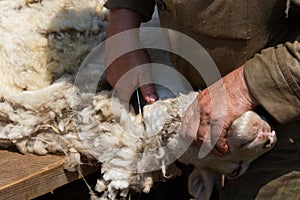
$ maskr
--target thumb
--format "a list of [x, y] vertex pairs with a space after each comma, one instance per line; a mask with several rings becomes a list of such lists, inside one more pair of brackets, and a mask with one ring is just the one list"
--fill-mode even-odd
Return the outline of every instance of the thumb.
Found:
[[150, 83], [148, 84], [146, 84], [140, 87], [141, 92], [146, 102], [150, 104], [156, 101], [157, 99], [158, 101], [158, 96], [156, 90], [154, 86], [154, 84]]
[[151, 65], [149, 64], [146, 64], [139, 66], [139, 71], [140, 71], [138, 79], [138, 84], [140, 87], [141, 92], [143, 97], [148, 104], [151, 104], [157, 100], [158, 100], [158, 96], [154, 85], [152, 80]]

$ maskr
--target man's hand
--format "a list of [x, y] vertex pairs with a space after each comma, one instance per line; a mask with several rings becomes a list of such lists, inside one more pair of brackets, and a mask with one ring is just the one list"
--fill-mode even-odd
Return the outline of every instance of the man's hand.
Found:
[[[158, 99], [155, 88], [151, 80], [151, 74], [150, 57], [146, 50], [138, 49], [140, 50], [135, 50], [120, 56], [110, 64], [106, 71], [106, 79], [110, 84], [117, 92], [121, 100], [128, 102], [133, 92], [137, 86], [140, 86], [140, 89], [144, 98], [147, 103], [152, 103]], [[131, 29], [139, 28], [142, 20], [141, 16], [139, 14], [127, 9], [110, 9], [109, 24], [107, 30], [107, 38]], [[106, 58], [113, 57], [113, 56], [117, 50], [123, 46], [129, 47], [131, 49], [136, 49], [139, 44], [139, 37], [138, 32], [131, 31], [124, 39], [124, 36], [113, 39], [114, 41], [107, 43], [106, 52]]]
[[[244, 67], [242, 66], [227, 75], [201, 92], [199, 94], [196, 100], [188, 108], [183, 119], [183, 123], [181, 133], [184, 136], [188, 136], [194, 139], [199, 146], [205, 145], [205, 148], [211, 150], [216, 154], [220, 156], [229, 152], [229, 149], [225, 138], [227, 130], [233, 121], [245, 112], [249, 110], [252, 110], [259, 104], [252, 96], [245, 81], [244, 74]], [[225, 99], [221, 97], [225, 97]]]

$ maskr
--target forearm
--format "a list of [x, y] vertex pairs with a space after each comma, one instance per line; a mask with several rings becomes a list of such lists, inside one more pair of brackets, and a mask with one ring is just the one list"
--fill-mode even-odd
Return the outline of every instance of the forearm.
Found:
[[111, 9], [110, 12], [109, 19], [109, 23], [106, 31], [107, 37], [110, 37], [114, 35], [130, 29], [139, 28], [140, 25], [142, 21], [142, 16], [139, 14], [133, 11], [126, 9]]
[[152, 15], [154, 11], [155, 4], [155, 0], [144, 0], [146, 1], [140, 0], [107, 0], [105, 7], [111, 10], [114, 9], [126, 9], [132, 11], [139, 14], [142, 18], [142, 22], [145, 22], [151, 19]]
[[[146, 51], [142, 49], [139, 37], [139, 30], [136, 28], [139, 28], [142, 21], [142, 16], [134, 11], [126, 9], [110, 9], [109, 22], [107, 29], [106, 53], [106, 57], [108, 62], [115, 61], [113, 65], [118, 67], [120, 71], [127, 67], [121, 67], [129, 64], [132, 67], [146, 63], [150, 63], [150, 58]], [[120, 52], [121, 49], [124, 49], [124, 52], [128, 52], [123, 55], [122, 51]], [[129, 62], [130, 57], [130, 64], [126, 62]], [[119, 33], [121, 35], [115, 35]], [[125, 57], [127, 59], [121, 59]]]
[[287, 123], [295, 119], [300, 117], [300, 89], [299, 85], [300, 81], [300, 42], [295, 42], [293, 43], [287, 43], [284, 45], [280, 45], [275, 48], [269, 48], [263, 51], [245, 64], [245, 77], [250, 90], [253, 95], [264, 108], [280, 123]]
[[119, 98], [124, 102], [128, 102], [132, 93], [136, 86], [140, 87], [143, 96], [147, 103], [151, 103], [157, 99], [156, 91], [153, 84], [148, 83], [152, 83], [151, 78], [150, 57], [148, 53], [141, 44], [139, 37], [139, 28], [143, 18], [140, 14], [132, 10], [120, 8], [121, 9], [110, 9], [109, 23], [106, 31], [107, 37], [105, 48], [105, 61], [107, 66], [106, 71], [106, 79], [110, 85], [114, 87], [119, 94]]
[[[125, 53], [140, 48], [139, 31], [136, 29], [140, 26], [142, 19], [141, 15], [131, 10], [125, 9], [110, 9], [109, 21], [108, 26], [106, 32], [106, 58], [107, 64], [109, 64], [116, 59], [117, 59]], [[121, 65], [127, 64], [123, 61], [119, 64], [114, 63], [115, 67], [116, 66], [120, 65], [120, 70], [122, 69]], [[142, 64], [141, 62], [137, 64]]]

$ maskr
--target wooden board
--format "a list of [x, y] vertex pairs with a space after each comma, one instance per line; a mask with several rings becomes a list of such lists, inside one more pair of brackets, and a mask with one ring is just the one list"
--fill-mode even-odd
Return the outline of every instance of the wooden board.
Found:
[[[49, 155], [43, 156], [39, 156], [31, 154], [24, 155], [19, 153], [4, 150], [0, 150], [0, 200], [22, 200], [31, 199], [42, 195], [52, 191], [57, 188], [82, 177], [78, 173], [74, 173], [68, 172], [63, 169], [63, 164], [66, 159], [62, 156]], [[82, 170], [84, 175], [94, 172], [99, 169], [95, 167], [86, 167]]]

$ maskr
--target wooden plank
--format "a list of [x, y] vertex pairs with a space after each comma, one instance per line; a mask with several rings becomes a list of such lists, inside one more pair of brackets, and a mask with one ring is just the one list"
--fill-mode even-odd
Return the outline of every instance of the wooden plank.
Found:
[[[31, 199], [42, 195], [52, 191], [57, 188], [70, 182], [81, 178], [80, 173], [74, 173], [68, 172], [63, 169], [63, 164], [66, 158], [62, 156], [51, 155], [39, 156], [31, 154], [24, 155], [16, 152], [12, 152], [4, 150], [0, 150], [0, 200], [6, 200]], [[99, 169], [95, 167], [86, 167], [82, 170], [84, 175], [94, 172]]]

